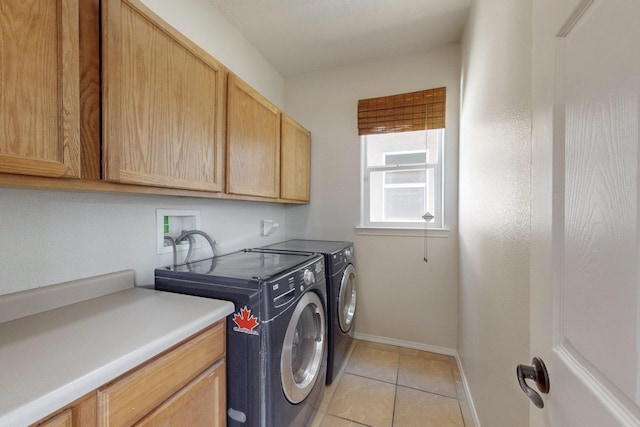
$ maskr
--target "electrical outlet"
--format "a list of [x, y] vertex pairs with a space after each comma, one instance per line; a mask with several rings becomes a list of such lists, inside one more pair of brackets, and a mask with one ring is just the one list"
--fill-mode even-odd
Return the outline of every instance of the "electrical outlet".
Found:
[[[182, 210], [156, 209], [157, 237], [157, 254], [172, 253], [172, 247], [170, 243], [163, 238], [167, 235], [175, 239], [183, 232], [189, 230], [200, 230], [200, 210]], [[177, 251], [183, 251], [187, 250], [189, 245], [188, 240], [181, 242], [177, 246]], [[201, 244], [199, 239], [196, 239], [196, 243], [193, 248], [199, 248]]]

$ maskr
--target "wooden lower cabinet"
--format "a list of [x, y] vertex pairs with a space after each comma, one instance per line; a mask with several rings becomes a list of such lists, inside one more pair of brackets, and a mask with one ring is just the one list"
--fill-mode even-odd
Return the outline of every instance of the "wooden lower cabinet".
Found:
[[94, 391], [56, 412], [52, 415], [47, 417], [43, 420], [32, 425], [32, 427], [85, 427], [83, 426], [93, 427], [97, 425], [97, 401], [96, 392]]
[[135, 425], [140, 427], [163, 426], [184, 426], [221, 427], [226, 425], [225, 372], [226, 364], [222, 361], [207, 370]]
[[73, 409], [69, 408], [40, 425], [42, 427], [72, 427], [73, 425], [72, 414], [72, 410]]
[[226, 425], [226, 400], [225, 321], [224, 319], [173, 348], [135, 368], [69, 406], [64, 408], [33, 426], [46, 427], [93, 427], [152, 426], [169, 425], [175, 427], [214, 427]]

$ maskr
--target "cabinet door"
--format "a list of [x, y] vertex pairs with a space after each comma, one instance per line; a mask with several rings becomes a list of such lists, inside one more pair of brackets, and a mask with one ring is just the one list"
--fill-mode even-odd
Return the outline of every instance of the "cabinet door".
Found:
[[97, 426], [97, 400], [96, 393], [92, 392], [62, 409], [59, 413], [54, 416], [45, 418], [45, 420], [33, 424], [32, 427], [93, 427]]
[[50, 419], [39, 425], [39, 427], [73, 427], [72, 416], [72, 409], [68, 409], [60, 414]]
[[144, 417], [190, 382], [206, 369], [224, 357], [225, 349], [225, 322], [223, 321], [190, 339], [139, 368], [126, 374], [98, 391], [98, 427], [131, 425]]
[[233, 194], [279, 198], [280, 170], [280, 123], [279, 110], [269, 101], [236, 76], [230, 74], [228, 84], [227, 135], [227, 192]]
[[138, 0], [103, 0], [102, 5], [103, 47], [102, 69], [103, 73], [103, 154], [105, 179], [118, 182], [175, 188], [211, 191], [223, 191], [223, 137], [224, 69], [216, 60], [171, 27]]
[[80, 177], [79, 48], [79, 35], [78, 0], [1, 0], [0, 5], [0, 134], [0, 172], [53, 177]]
[[284, 199], [309, 202], [310, 184], [311, 133], [289, 117], [283, 113], [282, 118], [281, 161], [281, 198]]
[[137, 427], [166, 426], [221, 427], [226, 425], [226, 404], [225, 365], [224, 361], [220, 361], [191, 382], [161, 405], [136, 425]]

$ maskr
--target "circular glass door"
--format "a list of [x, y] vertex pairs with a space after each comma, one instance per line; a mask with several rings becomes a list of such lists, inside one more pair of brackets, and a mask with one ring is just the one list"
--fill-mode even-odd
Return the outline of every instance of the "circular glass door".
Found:
[[349, 332], [352, 326], [356, 308], [356, 270], [351, 263], [345, 270], [341, 282], [338, 301], [338, 311], [339, 325], [342, 331], [345, 333]]
[[319, 375], [324, 354], [325, 332], [325, 317], [322, 302], [315, 292], [307, 292], [302, 296], [295, 309], [287, 329], [283, 345], [281, 360], [281, 375], [283, 390], [288, 400], [293, 403], [298, 403], [304, 400], [310, 393]]

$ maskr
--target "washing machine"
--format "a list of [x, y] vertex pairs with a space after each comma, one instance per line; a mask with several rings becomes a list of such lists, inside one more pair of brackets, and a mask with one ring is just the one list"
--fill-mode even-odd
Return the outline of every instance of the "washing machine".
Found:
[[353, 339], [356, 304], [356, 293], [357, 275], [355, 265], [354, 243], [347, 241], [331, 241], [295, 239], [263, 247], [260, 249], [308, 253], [315, 253], [322, 254], [325, 260], [327, 288], [328, 349], [327, 373], [326, 380], [329, 385], [337, 375], [346, 359]]
[[326, 294], [325, 265], [322, 257], [316, 254], [276, 252], [261, 252], [245, 250], [182, 265], [155, 269], [155, 289], [226, 300], [234, 302], [235, 312], [227, 318], [226, 351], [227, 377], [227, 425], [241, 427], [306, 426], [315, 415], [324, 395], [326, 371]]

